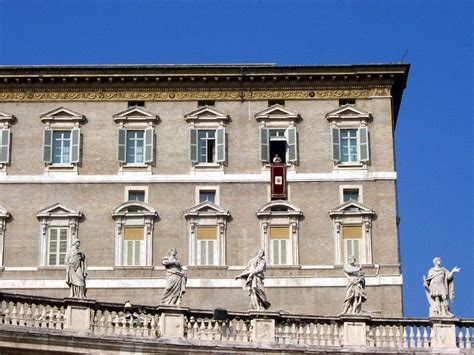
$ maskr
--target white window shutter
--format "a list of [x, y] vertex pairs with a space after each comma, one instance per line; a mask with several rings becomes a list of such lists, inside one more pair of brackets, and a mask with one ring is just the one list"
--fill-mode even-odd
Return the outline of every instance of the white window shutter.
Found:
[[117, 131], [117, 160], [121, 163], [126, 163], [126, 146], [127, 134], [127, 130], [123, 128], [118, 128]]
[[190, 135], [189, 133], [190, 139], [190, 159], [193, 163], [197, 163], [198, 161], [198, 133], [197, 129], [191, 128], [189, 129]]
[[9, 162], [9, 158], [10, 138], [10, 129], [4, 129], [0, 130], [0, 163], [7, 163]]
[[261, 161], [263, 162], [267, 162], [267, 164], [270, 160], [269, 131], [269, 129], [262, 127], [260, 129], [260, 135], [261, 155]]
[[367, 127], [361, 127], [359, 130], [359, 141], [360, 161], [365, 162], [369, 161], [369, 146], [368, 131]]
[[154, 141], [154, 129], [153, 127], [149, 127], [145, 129], [144, 136], [145, 137], [144, 142], [145, 148], [145, 152], [144, 157], [145, 155], [144, 162], [147, 163], [152, 163], [153, 159]]
[[331, 127], [332, 147], [332, 160], [336, 162], [340, 162], [341, 158], [340, 149], [340, 132], [339, 128], [333, 127], [332, 129]]
[[71, 158], [70, 162], [73, 163], [79, 163], [80, 157], [80, 130], [79, 128], [75, 128], [71, 130], [71, 137], [72, 135], [71, 144]]
[[53, 131], [50, 129], [45, 128], [43, 132], [43, 162], [46, 163], [50, 163], [52, 162], [53, 138]]
[[288, 161], [291, 162], [296, 162], [297, 160], [297, 139], [296, 128], [294, 127], [290, 127], [285, 131], [286, 139], [287, 137], [288, 151]]
[[225, 146], [226, 142], [225, 141], [225, 128], [218, 128], [216, 131], [216, 151], [217, 153], [216, 158], [216, 162], [224, 162], [226, 157]]

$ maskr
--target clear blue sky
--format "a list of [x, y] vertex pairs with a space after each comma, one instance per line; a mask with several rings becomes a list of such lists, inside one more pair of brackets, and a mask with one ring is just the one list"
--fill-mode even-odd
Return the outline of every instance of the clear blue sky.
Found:
[[406, 54], [404, 61], [412, 65], [399, 116], [396, 132], [401, 250], [404, 278], [405, 316], [427, 316], [428, 308], [421, 282], [434, 256], [441, 256], [446, 267], [460, 266], [462, 270], [456, 277], [456, 298], [452, 310], [461, 317], [474, 317], [473, 156], [473, 2], [468, 0], [426, 1], [382, 1], [378, 0], [354, 1], [133, 1], [42, 1], [0, 0], [0, 65], [66, 64], [189, 63], [228, 63], [259, 62], [285, 64], [339, 64], [397, 62]]

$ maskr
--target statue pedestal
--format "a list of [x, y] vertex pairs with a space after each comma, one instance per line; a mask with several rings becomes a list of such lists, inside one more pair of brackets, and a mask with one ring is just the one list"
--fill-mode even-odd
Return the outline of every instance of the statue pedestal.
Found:
[[371, 316], [361, 315], [352, 315], [348, 314], [346, 315], [341, 315], [340, 318], [343, 322], [343, 332], [344, 346], [365, 347], [367, 346], [367, 322], [371, 320]]
[[159, 305], [157, 308], [160, 314], [159, 322], [159, 326], [161, 337], [170, 338], [184, 338], [185, 323], [184, 314], [189, 311], [189, 308], [183, 307], [174, 306], [166, 305]]
[[263, 343], [273, 343], [276, 341], [275, 334], [275, 318], [279, 317], [279, 312], [269, 311], [263, 311], [251, 310], [248, 314], [252, 317], [251, 321], [252, 329], [251, 339], [252, 337], [252, 342]]
[[432, 324], [431, 339], [431, 348], [435, 349], [437, 348], [446, 349], [450, 348], [457, 349], [456, 338], [456, 322], [459, 322], [459, 318], [451, 317], [429, 317]]
[[91, 326], [91, 308], [97, 301], [90, 299], [68, 298], [64, 298], [64, 304], [66, 308], [65, 315], [65, 321], [64, 328], [65, 330], [82, 331], [86, 332], [90, 330]]

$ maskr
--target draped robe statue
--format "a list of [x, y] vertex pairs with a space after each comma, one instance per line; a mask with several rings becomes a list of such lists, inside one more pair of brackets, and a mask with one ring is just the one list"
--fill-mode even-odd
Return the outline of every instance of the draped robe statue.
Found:
[[266, 269], [266, 262], [264, 258], [264, 250], [260, 249], [254, 258], [250, 259], [244, 271], [234, 279], [241, 279], [243, 289], [249, 291], [251, 307], [256, 310], [267, 310], [272, 304], [268, 301], [265, 293], [263, 279], [264, 281], [264, 273]]
[[430, 317], [443, 316], [453, 317], [454, 316], [449, 309], [449, 301], [453, 302], [454, 296], [454, 273], [461, 270], [455, 266], [451, 272], [441, 266], [441, 260], [438, 256], [433, 259], [434, 267], [429, 270], [427, 277], [423, 277], [423, 282], [426, 296], [430, 305]]
[[85, 298], [87, 293], [86, 284], [86, 279], [87, 275], [86, 270], [86, 257], [82, 250], [80, 250], [80, 240], [75, 240], [66, 254], [65, 260], [66, 270], [66, 282], [70, 289], [70, 298]]
[[177, 252], [175, 248], [170, 248], [168, 255], [162, 258], [162, 263], [165, 267], [167, 272], [167, 276], [166, 285], [164, 290], [162, 294], [160, 304], [174, 305], [179, 306], [182, 300], [182, 297], [186, 290], [186, 286], [187, 278], [182, 269], [181, 262], [176, 258]]
[[356, 259], [353, 255], [348, 257], [348, 263], [344, 267], [344, 272], [348, 280], [346, 291], [346, 296], [344, 301], [344, 305], [343, 314], [360, 314], [362, 309], [362, 303], [366, 301], [367, 297], [365, 291], [365, 278], [360, 265], [355, 265]]

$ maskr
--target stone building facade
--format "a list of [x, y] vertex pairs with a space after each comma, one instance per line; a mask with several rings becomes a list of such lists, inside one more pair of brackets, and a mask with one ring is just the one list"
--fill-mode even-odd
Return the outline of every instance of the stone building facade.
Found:
[[[265, 286], [273, 310], [334, 316], [342, 310], [346, 281], [341, 267], [350, 253], [355, 255], [366, 273], [368, 299], [363, 308], [375, 316], [398, 317], [402, 315], [402, 279], [399, 253], [394, 134], [398, 112], [409, 69], [406, 64], [336, 66], [216, 65], [0, 67], [0, 290], [52, 297], [67, 297], [63, 256], [72, 240], [79, 238], [88, 262], [88, 297], [103, 301], [156, 305], [166, 281], [161, 259], [174, 246], [188, 274], [188, 286], [183, 305], [195, 308], [248, 310], [248, 299], [235, 277], [260, 247], [266, 251], [267, 264]], [[271, 164], [277, 153], [286, 167], [286, 196], [274, 200], [271, 196]]]

